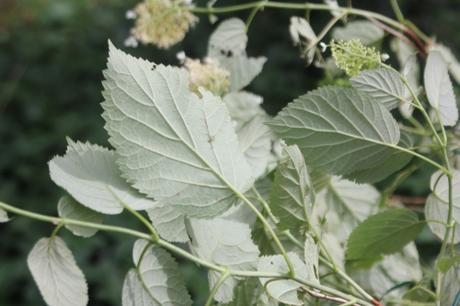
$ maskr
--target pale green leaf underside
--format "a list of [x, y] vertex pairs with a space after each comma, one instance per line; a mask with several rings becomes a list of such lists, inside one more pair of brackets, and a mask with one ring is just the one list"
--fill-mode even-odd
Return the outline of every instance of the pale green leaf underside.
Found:
[[9, 221], [9, 219], [7, 213], [7, 212], [2, 209], [0, 209], [0, 223], [5, 223]]
[[238, 285], [235, 287], [234, 294], [234, 299], [232, 302], [223, 304], [223, 303], [217, 304], [220, 306], [278, 306], [278, 303], [272, 299], [268, 297], [257, 278], [247, 278], [247, 279], [240, 281]]
[[381, 255], [390, 254], [399, 251], [408, 243], [416, 238], [425, 225], [424, 221], [420, 221], [415, 213], [406, 209], [391, 209], [377, 214], [368, 218], [355, 229], [351, 234], [348, 240], [346, 258], [349, 260], [358, 260], [376, 257]]
[[276, 133], [289, 144], [297, 144], [305, 157], [307, 164], [330, 173], [345, 175], [364, 169], [370, 169], [383, 159], [387, 158], [395, 150], [400, 137], [399, 126], [385, 107], [376, 102], [368, 95], [351, 88], [329, 87], [323, 87], [298, 98], [281, 111], [270, 123]]
[[440, 52], [435, 50], [430, 52], [428, 56], [426, 66], [424, 72], [424, 82], [426, 94], [429, 102], [432, 107], [438, 110], [440, 115], [442, 124], [448, 126], [454, 126], [458, 120], [458, 111], [457, 104], [451, 81], [449, 76], [447, 63]]
[[[104, 219], [104, 215], [103, 215], [83, 206], [77, 202], [69, 196], [61, 197], [58, 203], [58, 213], [60, 217], [70, 219], [86, 222], [94, 223], [99, 224], [103, 223]], [[75, 235], [87, 238], [93, 236], [97, 231], [97, 229], [94, 229], [76, 225], [66, 224], [65, 227], [69, 230]]]
[[[290, 305], [304, 305], [303, 301], [299, 299], [297, 291], [302, 285], [292, 280], [288, 280], [280, 279], [282, 280], [271, 281], [266, 287], [269, 295], [278, 301]], [[280, 255], [275, 255], [273, 256], [265, 256], [260, 258], [258, 266], [259, 271], [285, 274], [289, 272], [285, 259]], [[290, 252], [289, 251], [288, 256], [292, 263], [297, 277], [306, 281], [312, 281], [307, 279], [308, 271], [305, 264], [296, 253]], [[260, 278], [262, 285], [265, 285], [269, 279], [264, 278]]]
[[181, 210], [176, 207], [172, 205], [164, 204], [160, 204], [151, 209], [147, 210], [148, 215], [153, 225], [158, 232], [161, 237], [171, 242], [187, 242], [189, 239], [186, 231], [185, 224], [185, 217]]
[[174, 259], [169, 253], [158, 246], [149, 245], [148, 241], [142, 240], [137, 240], [133, 249], [133, 260], [136, 267], [130, 270], [127, 275], [123, 286], [122, 301], [122, 306], [191, 306], [192, 302], [187, 291], [178, 266]]
[[251, 83], [256, 76], [260, 74], [267, 59], [264, 57], [248, 57], [244, 54], [240, 54], [229, 57], [223, 56], [217, 58], [221, 66], [230, 72], [230, 91], [237, 91], [242, 89]]
[[188, 73], [183, 69], [158, 65], [130, 56], [110, 45], [108, 68], [105, 72], [104, 91], [104, 116], [112, 145], [116, 148], [119, 157], [118, 162], [125, 177], [141, 192], [159, 201], [164, 205], [176, 205], [186, 214], [191, 216], [208, 217], [222, 213], [237, 201], [235, 192], [243, 193], [250, 188], [253, 182], [251, 170], [242, 153], [231, 121], [227, 111], [220, 99], [204, 91], [202, 100], [189, 91]]
[[389, 110], [396, 108], [405, 98], [406, 91], [405, 86], [401, 79], [400, 75], [396, 72], [392, 70], [384, 68], [378, 68], [380, 69], [368, 70], [361, 73], [357, 76], [350, 79], [353, 87], [370, 95], [377, 103], [381, 103], [383, 105]]
[[50, 177], [56, 184], [64, 189], [79, 203], [93, 210], [106, 214], [116, 214], [121, 213], [125, 205], [137, 210], [146, 209], [155, 205], [153, 201], [146, 199], [130, 186], [121, 178], [121, 174], [115, 161], [116, 158], [114, 152], [105, 148], [87, 143], [73, 142], [69, 140], [69, 145], [65, 156], [55, 156], [49, 163]]
[[85, 306], [88, 302], [88, 288], [83, 274], [77, 265], [73, 256], [63, 240], [59, 236], [53, 239], [43, 238], [39, 240], [29, 254], [27, 261], [29, 268], [44, 300], [50, 306]]
[[[190, 245], [192, 252], [201, 258], [233, 270], [256, 270], [259, 251], [257, 247], [253, 242], [251, 238], [251, 230], [247, 224], [240, 223], [233, 221], [217, 218], [212, 220], [200, 219], [192, 219], [188, 220], [187, 225], [188, 232], [191, 238], [191, 243]], [[215, 300], [224, 303], [230, 302], [233, 298], [234, 289], [237, 284], [237, 279], [233, 277], [229, 277], [222, 285], [215, 296]], [[218, 280], [220, 276], [219, 272], [209, 271], [209, 277], [210, 287], [212, 288]]]
[[370, 21], [364, 20], [354, 21], [348, 22], [345, 26], [341, 27], [335, 27], [332, 32], [332, 37], [336, 40], [343, 40], [345, 41], [353, 39], [359, 39], [363, 44], [368, 45], [372, 44], [379, 40], [383, 38], [385, 32], [379, 27]]
[[453, 304], [457, 295], [460, 291], [460, 263], [458, 263], [452, 267], [445, 273], [441, 274], [443, 287], [440, 293], [440, 305], [448, 305], [457, 306]]
[[306, 278], [312, 282], [318, 283], [318, 285], [320, 281], [319, 276], [319, 249], [312, 236], [307, 234], [304, 245], [304, 258], [307, 270]]
[[312, 209], [313, 201], [312, 189], [310, 179], [304, 158], [298, 147], [294, 145], [285, 148], [284, 153], [285, 156], [278, 166], [275, 176], [274, 184], [270, 196], [270, 205], [273, 213], [280, 221], [279, 225], [281, 229], [290, 229], [292, 233], [300, 233], [301, 228], [306, 228], [306, 213], [310, 213]]
[[226, 95], [223, 100], [227, 108], [231, 118], [236, 124], [236, 129], [242, 128], [240, 127], [249, 121], [256, 116], [266, 116], [266, 112], [262, 109], [261, 105], [263, 101], [262, 97], [249, 92], [243, 91], [237, 92], [232, 92]]
[[221, 22], [211, 35], [209, 40], [208, 47], [208, 56], [212, 57], [226, 55], [236, 54], [240, 54], [244, 52], [246, 48], [248, 38], [246, 34], [246, 27], [245, 23], [241, 20], [237, 18], [231, 18], [225, 20]]

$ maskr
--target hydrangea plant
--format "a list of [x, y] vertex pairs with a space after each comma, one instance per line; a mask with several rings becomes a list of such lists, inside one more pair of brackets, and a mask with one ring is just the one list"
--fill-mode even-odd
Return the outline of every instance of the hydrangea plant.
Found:
[[[174, 255], [185, 258], [207, 270], [210, 292], [206, 305], [458, 305], [460, 298], [460, 255], [457, 246], [460, 241], [460, 134], [457, 103], [450, 76], [459, 81], [460, 66], [450, 51], [427, 36], [404, 18], [395, 1], [391, 1], [399, 20], [351, 7], [342, 7], [332, 0], [323, 4], [262, 1], [226, 6], [197, 7], [185, 0], [145, 0], [127, 15], [136, 19], [128, 45], [136, 45], [135, 41], [166, 48], [180, 41], [198, 20], [197, 14], [207, 14], [216, 19], [218, 14], [249, 10], [247, 22], [232, 17], [221, 21], [209, 39], [207, 54], [204, 59], [192, 59], [182, 55], [179, 67], [167, 66], [131, 56], [109, 42], [107, 67], [104, 71], [102, 112], [111, 148], [67, 138], [67, 151], [49, 161], [50, 178], [67, 193], [57, 203], [57, 216], [43, 215], [0, 202], [0, 222], [9, 222], [9, 213], [51, 223], [55, 226], [50, 236], [39, 240], [28, 255], [27, 264], [45, 302], [51, 306], [83, 306], [89, 304], [88, 288], [83, 274], [66, 244], [58, 235], [64, 228], [79, 237], [88, 238], [102, 231], [128, 235], [138, 239], [133, 245], [132, 268], [127, 272], [120, 299], [123, 306], [169, 305], [193, 305]], [[330, 11], [331, 19], [317, 35], [305, 17], [292, 16], [289, 31], [305, 62], [323, 69], [336, 85], [324, 86], [298, 97], [273, 118], [264, 111], [261, 97], [245, 89], [262, 70], [266, 57], [248, 57], [246, 32], [257, 13], [264, 9], [287, 9], [302, 12]], [[433, 171], [423, 216], [419, 216], [392, 197], [396, 188], [422, 166]], [[434, 265], [422, 269], [414, 241], [426, 225], [442, 243]], [[105, 220], [125, 210], [145, 226], [145, 232], [107, 224]], [[387, 64], [388, 55], [380, 52], [378, 46], [388, 35], [399, 67], [395, 68]], [[391, 183], [379, 190], [373, 184], [385, 179]]]

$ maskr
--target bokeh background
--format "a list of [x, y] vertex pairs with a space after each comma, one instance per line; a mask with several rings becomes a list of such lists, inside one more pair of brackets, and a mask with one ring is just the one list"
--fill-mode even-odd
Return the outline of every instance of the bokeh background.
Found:
[[[65, 136], [107, 145], [101, 112], [101, 81], [107, 53], [107, 38], [121, 48], [133, 22], [125, 19], [125, 13], [137, 3], [131, 0], [0, 0], [0, 200], [19, 207], [49, 214], [56, 214], [56, 203], [62, 191], [51, 182], [48, 175], [47, 160], [65, 151]], [[263, 72], [249, 89], [263, 96], [266, 110], [273, 115], [295, 97], [315, 87], [322, 79], [321, 71], [311, 67], [307, 69], [289, 39], [288, 30], [289, 16], [297, 12], [267, 10], [257, 16], [249, 32], [249, 55], [266, 55], [268, 61]], [[123, 278], [131, 263], [132, 238], [102, 233], [91, 239], [78, 239], [63, 231], [63, 236], [74, 253], [89, 282], [91, 299], [90, 306], [119, 305]], [[37, 239], [50, 234], [53, 226], [17, 217], [11, 223], [0, 225], [0, 306], [19, 306], [44, 305], [27, 269], [26, 256]], [[460, 0], [401, 0], [400, 4], [406, 16], [416, 23], [422, 30], [448, 45], [458, 56], [460, 51]], [[176, 53], [183, 50], [191, 57], [205, 56], [207, 39], [213, 27], [204, 15], [200, 22], [182, 43], [167, 51], [161, 51], [152, 46], [140, 47], [128, 51], [156, 62], [177, 64]], [[202, 305], [208, 290], [204, 274], [193, 265], [180, 261], [196, 304]], [[419, 172], [398, 191], [407, 195], [424, 195], [427, 191], [427, 173]], [[354, 6], [373, 10], [392, 16], [388, 1], [363, 1], [353, 1]], [[110, 219], [110, 223], [119, 223], [140, 229], [140, 225], [126, 213]], [[430, 239], [420, 239], [418, 248], [435, 252], [438, 245]], [[313, 13], [313, 27], [320, 27], [330, 15]], [[221, 0], [217, 5], [244, 1]]]

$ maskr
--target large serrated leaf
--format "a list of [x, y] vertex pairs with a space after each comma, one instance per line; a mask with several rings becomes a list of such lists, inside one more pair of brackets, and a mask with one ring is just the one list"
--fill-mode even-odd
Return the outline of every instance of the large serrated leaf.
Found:
[[310, 214], [313, 207], [313, 191], [304, 158], [298, 147], [294, 145], [286, 147], [284, 151], [285, 157], [278, 166], [275, 176], [274, 184], [270, 196], [270, 204], [273, 214], [280, 220], [279, 227], [282, 229], [289, 229], [293, 233], [300, 233], [302, 228], [305, 229], [307, 225], [307, 218], [306, 214]]
[[251, 170], [242, 153], [231, 121], [227, 111], [220, 99], [204, 91], [201, 100], [188, 89], [188, 73], [183, 69], [158, 65], [130, 56], [110, 45], [108, 68], [105, 72], [104, 91], [105, 102], [103, 103], [106, 126], [110, 136], [110, 141], [116, 149], [119, 157], [118, 162], [123, 173], [136, 189], [161, 202], [179, 207], [187, 215], [201, 217], [211, 217], [222, 213], [238, 201], [235, 192], [243, 193], [250, 188], [253, 182]]
[[[187, 223], [187, 227], [191, 240], [191, 250], [199, 257], [216, 264], [227, 267], [233, 270], [256, 270], [259, 251], [257, 247], [253, 242], [251, 238], [251, 230], [247, 224], [217, 218], [212, 220], [198, 219], [190, 219]], [[237, 284], [237, 279], [234, 277], [229, 277], [224, 282], [215, 295], [215, 300], [225, 303], [230, 302], [233, 298], [234, 289]], [[209, 275], [210, 288], [214, 286], [220, 277], [220, 273], [210, 270]]]
[[137, 240], [133, 249], [133, 260], [136, 267], [130, 270], [127, 275], [123, 286], [122, 301], [122, 306], [191, 306], [192, 302], [186, 289], [184, 281], [181, 276], [178, 266], [173, 257], [166, 251], [157, 246], [151, 245], [146, 240]]
[[[431, 230], [439, 239], [443, 240], [445, 237], [446, 227], [444, 224], [447, 219], [449, 207], [448, 201], [449, 197], [449, 186], [447, 177], [439, 170], [432, 175], [430, 185], [432, 192], [427, 198], [425, 206], [425, 217]], [[460, 242], [460, 171], [456, 170], [453, 170], [452, 184], [453, 200], [453, 219], [455, 223], [455, 226], [446, 242], [455, 244]]]
[[405, 98], [406, 91], [405, 86], [401, 79], [400, 75], [396, 72], [392, 70], [384, 68], [380, 68], [372, 70], [367, 70], [359, 74], [359, 75], [350, 79], [353, 87], [370, 95], [377, 102], [382, 104], [389, 110], [396, 108]]
[[[270, 296], [280, 302], [289, 305], [304, 305], [304, 303], [298, 296], [298, 290], [302, 285], [296, 281], [281, 279], [272, 281], [266, 278], [260, 278], [262, 285], [265, 286]], [[288, 273], [289, 269], [283, 256], [279, 255], [272, 256], [265, 256], [260, 258], [258, 266], [258, 270], [264, 272], [278, 273], [283, 275]], [[294, 268], [297, 277], [306, 281], [314, 281], [314, 279], [307, 279], [308, 271], [305, 264], [296, 253], [290, 252], [289, 251], [288, 256]]]
[[332, 37], [337, 40], [343, 40], [345, 41], [353, 39], [359, 39], [363, 44], [368, 45], [372, 44], [383, 38], [384, 34], [383, 30], [371, 21], [363, 20], [359, 20], [348, 22], [344, 27], [335, 27], [332, 32]]
[[75, 199], [83, 205], [95, 211], [107, 214], [116, 214], [121, 213], [125, 205], [137, 210], [147, 209], [155, 205], [153, 201], [146, 199], [130, 186], [121, 178], [121, 174], [115, 162], [116, 158], [114, 152], [105, 148], [87, 143], [73, 142], [69, 140], [68, 150], [64, 156], [56, 156], [49, 163], [50, 177], [56, 184], [64, 189]]
[[88, 287], [86, 283], [84, 275], [76, 264], [75, 259], [63, 240], [59, 237], [50, 238], [43, 238], [39, 240], [29, 254], [27, 261], [30, 270], [44, 300], [50, 306], [84, 306], [88, 304]]
[[370, 217], [360, 224], [351, 234], [348, 240], [346, 256], [347, 260], [363, 260], [397, 252], [401, 250], [404, 246], [417, 237], [425, 225], [425, 221], [420, 221], [415, 213], [407, 209], [391, 209], [377, 214]]
[[289, 144], [297, 144], [306, 158], [307, 164], [324, 171], [345, 176], [350, 173], [374, 167], [376, 163], [389, 157], [397, 147], [400, 137], [399, 126], [385, 107], [376, 102], [368, 95], [351, 88], [329, 87], [324, 87], [300, 97], [286, 107], [269, 123], [277, 134]]
[[434, 50], [429, 53], [424, 73], [424, 82], [426, 94], [429, 102], [431, 106], [439, 111], [441, 121], [443, 125], [452, 126], [456, 124], [459, 115], [455, 96], [448, 72], [448, 66], [442, 55], [439, 51]]
[[[58, 203], [58, 210], [59, 216], [65, 219], [71, 219], [85, 222], [89, 222], [98, 224], [102, 223], [104, 219], [104, 215], [98, 213], [88, 208], [83, 206], [77, 202], [69, 196], [61, 197]], [[69, 230], [75, 235], [87, 238], [93, 236], [98, 230], [77, 225], [65, 224], [65, 227]]]

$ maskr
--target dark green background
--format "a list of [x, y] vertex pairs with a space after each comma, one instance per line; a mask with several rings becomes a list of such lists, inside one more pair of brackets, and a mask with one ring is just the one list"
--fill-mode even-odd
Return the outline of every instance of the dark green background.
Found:
[[[136, 2], [119, 0], [0, 0], [0, 200], [19, 207], [49, 214], [56, 214], [56, 201], [63, 192], [50, 181], [46, 162], [56, 154], [63, 154], [65, 147], [65, 135], [80, 140], [89, 140], [103, 145], [107, 144], [101, 116], [101, 81], [107, 53], [107, 39], [111, 39], [117, 46], [122, 47], [132, 22], [125, 19], [125, 11], [133, 7]], [[316, 68], [305, 68], [288, 36], [288, 17], [296, 12], [266, 10], [257, 16], [249, 32], [249, 54], [269, 57], [264, 71], [251, 86], [251, 90], [264, 96], [266, 110], [274, 114], [292, 99], [316, 86], [322, 75]], [[127, 237], [105, 234], [87, 240], [74, 238], [64, 231], [63, 235], [73, 251], [90, 284], [91, 306], [120, 305], [121, 286], [124, 275], [131, 264], [131, 248], [133, 240]], [[44, 305], [26, 267], [26, 255], [37, 239], [50, 234], [53, 226], [17, 217], [11, 222], [0, 226], [0, 306]], [[425, 31], [435, 36], [457, 52], [460, 48], [460, 0], [401, 1], [404, 13]], [[196, 28], [187, 35], [185, 41], [168, 51], [161, 51], [151, 46], [127, 50], [132, 53], [157, 62], [177, 64], [175, 54], [183, 49], [189, 57], [201, 57], [205, 54], [207, 39], [213, 28], [204, 17]], [[197, 305], [202, 305], [208, 287], [201, 273], [192, 265], [181, 262]], [[356, 7], [371, 9], [392, 16], [388, 1], [353, 1]], [[426, 193], [426, 181], [417, 179], [406, 185], [405, 193], [420, 194]], [[129, 215], [124, 214], [107, 221], [111, 223], [121, 223], [136, 228], [141, 228]], [[313, 26], [319, 28], [329, 17], [328, 13], [313, 13]], [[218, 4], [239, 2], [220, 0]]]

